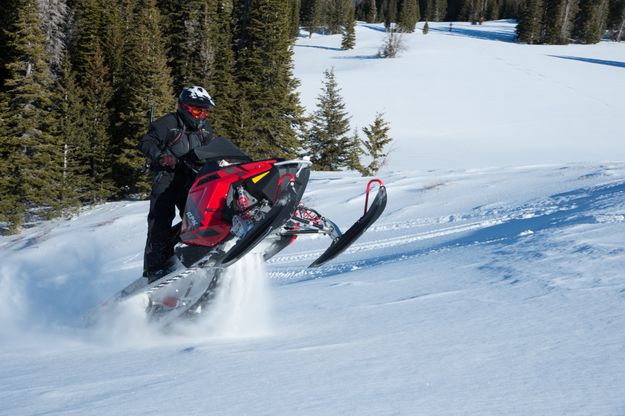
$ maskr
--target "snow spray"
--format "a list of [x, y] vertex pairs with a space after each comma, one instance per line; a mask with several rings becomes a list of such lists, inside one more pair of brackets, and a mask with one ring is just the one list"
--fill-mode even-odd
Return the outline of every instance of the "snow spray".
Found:
[[270, 333], [270, 304], [270, 293], [268, 279], [262, 251], [252, 251], [226, 270], [213, 303], [205, 310], [206, 315], [198, 324], [206, 330], [205, 335], [224, 337], [253, 337], [266, 335]]

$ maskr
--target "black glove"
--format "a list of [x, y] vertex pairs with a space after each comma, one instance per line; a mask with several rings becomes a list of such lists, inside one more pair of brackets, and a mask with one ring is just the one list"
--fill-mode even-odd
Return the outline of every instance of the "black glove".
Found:
[[164, 153], [160, 155], [159, 160], [159, 164], [164, 167], [174, 168], [177, 162], [177, 161], [176, 157], [170, 154], [166, 154]]

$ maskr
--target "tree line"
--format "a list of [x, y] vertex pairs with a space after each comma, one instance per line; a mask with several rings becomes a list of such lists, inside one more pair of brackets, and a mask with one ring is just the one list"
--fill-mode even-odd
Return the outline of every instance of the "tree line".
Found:
[[[0, 76], [0, 223], [5, 230], [14, 231], [31, 219], [50, 218], [84, 205], [122, 198], [144, 196], [150, 187], [145, 159], [137, 150], [138, 139], [146, 131], [148, 109], [157, 117], [175, 109], [177, 92], [185, 85], [202, 85], [208, 89], [217, 103], [212, 119], [216, 132], [231, 139], [252, 157], [295, 157], [311, 153], [319, 131], [301, 106], [297, 90], [298, 82], [293, 75], [292, 45], [299, 32], [301, 2], [290, 0], [190, 0], [183, 2], [172, 0], [6, 0], [0, 24]], [[360, 145], [350, 147], [353, 154], [337, 163], [325, 163], [325, 153], [318, 153], [313, 159], [317, 169], [358, 169], [363, 173], [372, 172], [355, 160], [367, 150]]]
[[306, 29], [310, 35], [315, 32], [346, 35], [355, 20], [371, 23], [384, 23], [386, 28], [404, 32], [413, 32], [417, 21], [465, 21], [480, 24], [487, 20], [514, 19], [519, 20], [518, 33], [519, 41], [525, 43], [537, 43], [560, 44], [572, 42], [589, 43], [598, 43], [605, 34], [616, 41], [625, 40], [625, 0], [291, 0], [297, 4], [300, 11], [300, 25]]
[[354, 28], [357, 19], [410, 33], [419, 20], [468, 20], [478, 24], [486, 19], [519, 18], [519, 39], [527, 43], [563, 42], [571, 37], [589, 43], [607, 28], [622, 37], [625, 0], [297, 0], [18, 0], [5, 0], [0, 20], [0, 123], [0, 226], [14, 230], [32, 218], [49, 218], [87, 204], [144, 195], [149, 188], [144, 158], [136, 149], [138, 139], [147, 129], [147, 112], [152, 108], [155, 118], [175, 109], [175, 94], [185, 85], [200, 84], [209, 90], [217, 103], [212, 120], [216, 133], [230, 138], [252, 157], [294, 157], [310, 154], [317, 169], [353, 169], [365, 174], [376, 173], [387, 151], [389, 125], [379, 113], [370, 126], [352, 130], [332, 70], [327, 70], [316, 113], [306, 115], [297, 94], [298, 81], [293, 75], [293, 45], [302, 28], [309, 33], [343, 33], [342, 49], [351, 49], [356, 42]]
[[625, 40], [625, 0], [527, 0], [521, 11], [517, 32], [520, 42], [531, 44], [567, 44], [571, 42], [590, 44], [599, 42], [606, 35], [617, 41]]

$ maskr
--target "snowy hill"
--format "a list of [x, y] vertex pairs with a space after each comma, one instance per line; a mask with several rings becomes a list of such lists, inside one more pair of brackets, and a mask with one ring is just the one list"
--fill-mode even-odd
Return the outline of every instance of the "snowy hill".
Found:
[[[469, 415], [616, 415], [625, 412], [625, 309], [625, 158], [619, 114], [623, 114], [625, 44], [528, 47], [511, 43], [512, 24], [494, 21], [482, 27], [454, 24], [454, 33], [434, 24], [429, 35], [411, 34], [406, 53], [396, 60], [372, 60], [383, 36], [379, 26], [360, 24], [356, 50], [339, 52], [340, 36], [301, 38], [296, 47], [296, 74], [302, 81], [302, 100], [312, 111], [324, 69], [333, 66], [354, 123], [365, 127], [382, 110], [391, 123], [395, 146], [389, 166], [381, 174], [390, 195], [385, 215], [348, 252], [320, 269], [304, 269], [327, 243], [321, 239], [303, 239], [263, 266], [253, 254], [233, 267], [213, 315], [193, 326], [178, 326], [172, 334], [160, 334], [145, 324], [138, 310], [130, 309], [109, 326], [84, 329], [81, 318], [93, 307], [140, 274], [148, 208], [145, 202], [112, 202], [86, 211], [72, 220], [49, 221], [13, 237], [0, 237], [0, 415], [206, 414], [213, 415], [414, 415], [464, 414]], [[345, 227], [362, 213], [366, 180], [352, 173], [314, 173], [304, 200]]]

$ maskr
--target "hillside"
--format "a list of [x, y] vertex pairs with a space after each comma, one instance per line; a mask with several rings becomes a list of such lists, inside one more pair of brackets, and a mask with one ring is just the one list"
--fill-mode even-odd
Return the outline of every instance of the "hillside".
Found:
[[[354, 125], [366, 126], [380, 110], [391, 123], [395, 149], [380, 176], [389, 192], [389, 206], [378, 222], [345, 254], [320, 269], [304, 269], [328, 241], [303, 238], [264, 266], [254, 254], [234, 266], [211, 315], [192, 326], [181, 325], [165, 335], [146, 325], [139, 309], [129, 308], [107, 325], [85, 329], [82, 316], [140, 274], [148, 203], [132, 201], [109, 203], [85, 211], [73, 219], [44, 222], [16, 236], [0, 237], [0, 415], [184, 414], [189, 415], [441, 415], [616, 415], [625, 410], [625, 313], [622, 307], [625, 291], [625, 158], [620, 120], [625, 104], [622, 98], [625, 45], [613, 44], [531, 47], [509, 42], [514, 28], [509, 22], [490, 22], [479, 28], [457, 23], [451, 33], [433, 23], [430, 35], [409, 35], [405, 54], [394, 60], [373, 59], [383, 36], [380, 26], [359, 24], [357, 49], [339, 52], [340, 36], [300, 37], [295, 48], [295, 73], [301, 81], [302, 102], [312, 111], [324, 69], [333, 66]], [[304, 200], [344, 228], [361, 215], [367, 179], [350, 172], [314, 172]]]

